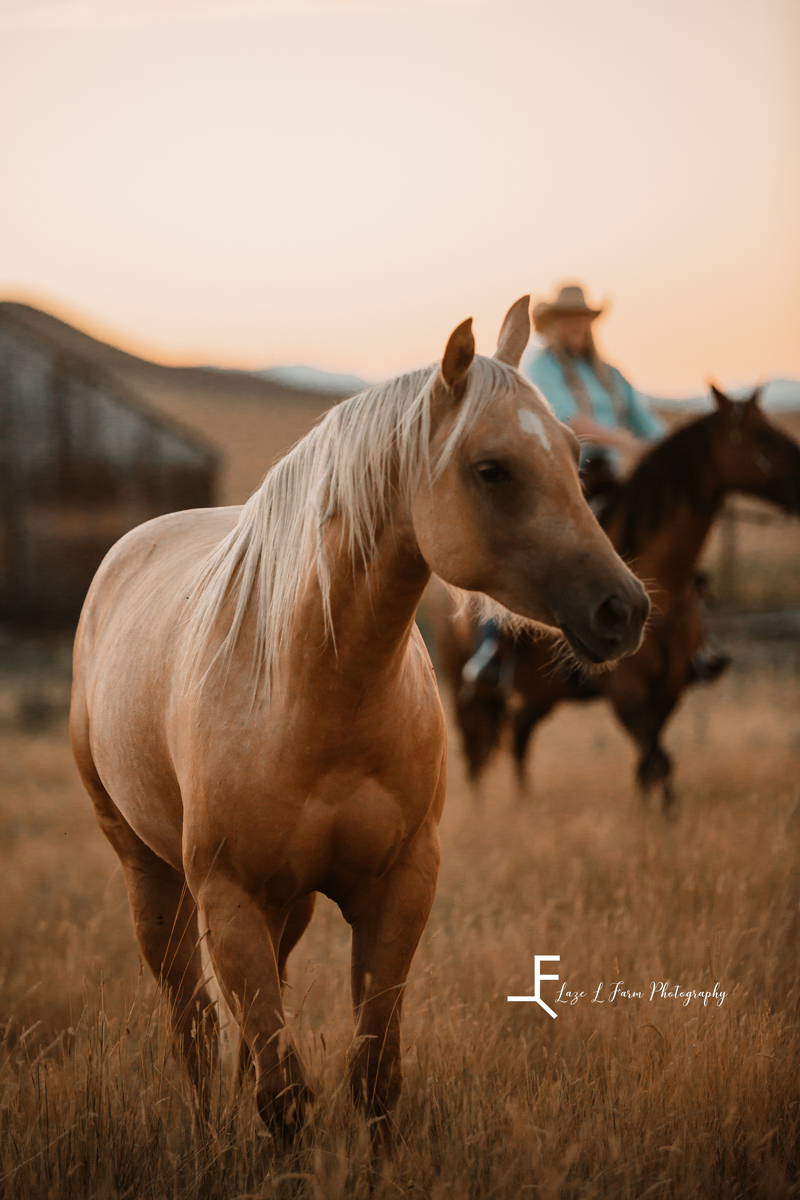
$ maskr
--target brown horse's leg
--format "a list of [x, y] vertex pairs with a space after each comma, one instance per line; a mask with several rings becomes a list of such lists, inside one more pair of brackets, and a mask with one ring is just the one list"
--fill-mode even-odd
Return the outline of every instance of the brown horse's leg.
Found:
[[675, 800], [672, 784], [672, 760], [660, 743], [661, 732], [677, 701], [677, 695], [651, 695], [642, 696], [611, 696], [617, 716], [639, 746], [641, 755], [637, 770], [637, 778], [641, 791], [645, 796], [656, 786], [660, 786], [662, 793], [662, 808], [665, 814], [670, 814]]
[[[207, 944], [218, 980], [227, 1002], [238, 1022], [256, 1070], [256, 1101], [264, 1123], [288, 1142], [298, 1133], [303, 1123], [306, 1108], [312, 1097], [306, 1082], [303, 1064], [286, 1033], [277, 951], [286, 921], [278, 912], [260, 903], [230, 872], [212, 868], [191, 881], [199, 900], [202, 928], [207, 932]], [[240, 1051], [240, 1064], [246, 1065], [247, 1054]]]
[[526, 756], [531, 735], [535, 726], [551, 711], [554, 702], [550, 700], [536, 704], [528, 702], [514, 714], [512, 750], [515, 764], [520, 800], [526, 799], [529, 791], [529, 779], [526, 763]]
[[406, 978], [434, 898], [439, 862], [439, 842], [436, 827], [426, 826], [418, 833], [412, 845], [375, 885], [360, 897], [356, 908], [343, 904], [342, 909], [353, 930], [351, 979], [356, 1028], [348, 1063], [353, 1097], [373, 1120], [373, 1143], [392, 1152], [392, 1115], [402, 1088], [400, 1036], [401, 1007]]
[[211, 1075], [216, 1064], [218, 1049], [218, 1017], [215, 1005], [204, 984], [196, 908], [183, 875], [156, 855], [133, 831], [105, 790], [92, 764], [82, 755], [78, 767], [94, 805], [98, 822], [120, 859], [126, 883], [137, 939], [148, 965], [167, 995], [174, 1052], [186, 1064], [192, 1085], [195, 1117], [204, 1123], [209, 1116]]
[[456, 702], [456, 716], [461, 734], [463, 750], [470, 782], [476, 790], [487, 763], [498, 743], [507, 706], [507, 698], [504, 692], [461, 691]]
[[637, 769], [637, 779], [643, 792], [648, 793], [654, 786], [660, 786], [662, 795], [662, 809], [665, 815], [670, 814], [675, 801], [675, 797], [672, 782], [672, 761], [671, 757], [656, 738], [643, 755]]
[[[305, 931], [313, 915], [316, 902], [316, 893], [312, 893], [299, 899], [290, 912], [279, 944], [278, 967], [282, 991], [285, 987], [286, 983], [288, 956]], [[240, 1086], [253, 1065], [252, 1056], [245, 1037], [241, 1035], [239, 1046], [237, 1065], [237, 1081]]]

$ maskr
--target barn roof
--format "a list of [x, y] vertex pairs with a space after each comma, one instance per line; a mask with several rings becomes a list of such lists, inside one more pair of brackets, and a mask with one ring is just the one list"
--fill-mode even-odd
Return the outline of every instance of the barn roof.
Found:
[[345, 397], [327, 392], [293, 388], [248, 372], [218, 370], [213, 368], [167, 366], [135, 356], [97, 339], [54, 316], [30, 305], [8, 301], [0, 303], [0, 323], [9, 324], [24, 334], [44, 340], [69, 357], [76, 370], [98, 373], [92, 377], [112, 380], [122, 403], [133, 405], [154, 420], [165, 422], [210, 453], [222, 454], [219, 472], [219, 501], [223, 504], [243, 503], [260, 482], [269, 466], [303, 435], [331, 404]]
[[[108, 369], [96, 355], [87, 354], [80, 343], [80, 338], [70, 338], [69, 333], [80, 333], [67, 325], [29, 306], [10, 302], [0, 302], [0, 328], [9, 329], [26, 340], [44, 343], [57, 352], [62, 369], [73, 378], [88, 385], [103, 386], [109, 390], [117, 404], [134, 411], [152, 425], [180, 437], [205, 459], [210, 467], [216, 467], [220, 457], [218, 449], [199, 432], [169, 417], [150, 404], [117, 373]], [[94, 340], [80, 334], [90, 343]]]

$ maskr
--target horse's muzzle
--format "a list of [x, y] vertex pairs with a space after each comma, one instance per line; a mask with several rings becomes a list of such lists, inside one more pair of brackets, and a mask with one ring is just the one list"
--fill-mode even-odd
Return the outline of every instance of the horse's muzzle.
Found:
[[634, 652], [639, 647], [650, 606], [646, 592], [640, 586], [628, 596], [613, 594], [595, 608], [585, 626], [577, 630], [572, 626], [562, 622], [561, 630], [573, 651], [580, 660], [594, 664], [616, 660]]

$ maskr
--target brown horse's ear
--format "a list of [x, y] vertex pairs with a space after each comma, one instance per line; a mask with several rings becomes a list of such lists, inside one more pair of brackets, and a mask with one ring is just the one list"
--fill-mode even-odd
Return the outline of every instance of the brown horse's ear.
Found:
[[513, 367], [518, 367], [530, 337], [530, 295], [525, 295], [516, 301], [507, 312], [502, 325], [494, 358]]
[[760, 404], [761, 394], [763, 389], [762, 385], [758, 385], [754, 390], [746, 402], [747, 406], [750, 408], [759, 408]]
[[450, 336], [443, 357], [440, 370], [441, 376], [450, 391], [463, 394], [464, 381], [475, 355], [475, 343], [472, 331], [472, 318], [468, 318], [457, 327]]
[[718, 410], [723, 411], [731, 411], [734, 402], [711, 381], [709, 381], [709, 386]]

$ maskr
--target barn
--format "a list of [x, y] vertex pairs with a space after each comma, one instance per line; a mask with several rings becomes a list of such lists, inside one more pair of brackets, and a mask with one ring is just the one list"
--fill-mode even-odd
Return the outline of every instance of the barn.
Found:
[[105, 553], [120, 536], [141, 522], [168, 511], [215, 504], [218, 453], [207, 440], [148, 406], [138, 393], [88, 355], [50, 335], [48, 328], [29, 318], [32, 311], [23, 305], [1, 304], [0, 309], [0, 619], [17, 621], [72, 620], [78, 614], [89, 583]]

